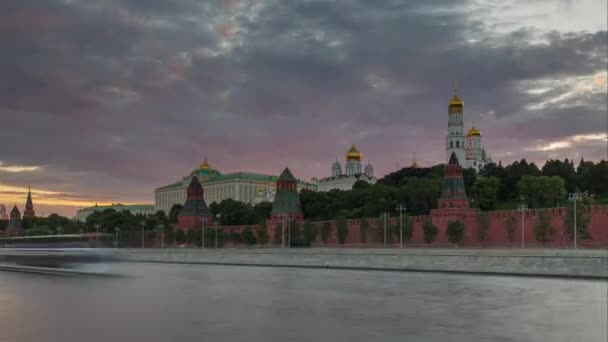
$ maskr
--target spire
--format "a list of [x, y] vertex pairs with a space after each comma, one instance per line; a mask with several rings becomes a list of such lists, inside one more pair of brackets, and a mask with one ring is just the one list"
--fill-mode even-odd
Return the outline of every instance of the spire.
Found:
[[417, 161], [416, 156], [416, 152], [414, 152], [413, 155], [413, 159], [412, 166], [410, 167], [414, 168], [418, 168], [419, 167]]

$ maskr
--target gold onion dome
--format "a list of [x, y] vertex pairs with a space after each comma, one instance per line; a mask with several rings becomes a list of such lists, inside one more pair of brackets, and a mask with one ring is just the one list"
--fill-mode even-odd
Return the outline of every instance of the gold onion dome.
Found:
[[353, 144], [349, 150], [348, 151], [346, 155], [347, 160], [360, 160], [362, 159], [362, 155], [361, 153], [354, 144]]
[[211, 165], [208, 162], [206, 158], [205, 157], [203, 164], [201, 164], [200, 168], [203, 169], [212, 169]]
[[459, 98], [455, 93], [454, 95], [448, 104], [448, 108], [457, 107], [463, 107], [464, 105], [464, 104], [463, 100]]
[[477, 129], [474, 127], [473, 127], [467, 131], [467, 137], [477, 136], [481, 136], [481, 132]]

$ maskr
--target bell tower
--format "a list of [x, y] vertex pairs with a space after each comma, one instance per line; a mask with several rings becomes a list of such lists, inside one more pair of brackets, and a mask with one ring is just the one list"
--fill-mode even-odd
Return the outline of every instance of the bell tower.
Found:
[[464, 103], [458, 96], [456, 87], [454, 87], [454, 94], [448, 105], [448, 132], [446, 138], [446, 160], [447, 164], [454, 153], [461, 165], [464, 165], [465, 160], [465, 137], [464, 132], [463, 111]]

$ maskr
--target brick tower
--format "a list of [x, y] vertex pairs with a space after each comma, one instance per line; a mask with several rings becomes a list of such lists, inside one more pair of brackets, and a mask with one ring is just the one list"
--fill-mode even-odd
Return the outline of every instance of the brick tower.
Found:
[[293, 220], [302, 220], [303, 218], [299, 195], [297, 191], [297, 181], [288, 168], [285, 168], [277, 180], [277, 188], [273, 204], [270, 218], [272, 221]]
[[28, 193], [26, 202], [25, 207], [25, 209], [23, 213], [23, 218], [31, 218], [35, 217], [35, 213], [32, 200], [31, 194], [31, 190], [28, 186]]
[[438, 202], [438, 209], [461, 208], [468, 208], [468, 201], [465, 189], [462, 170], [455, 152], [452, 152], [448, 165], [446, 165], [443, 186], [441, 196]]
[[212, 222], [211, 214], [204, 200], [204, 191], [196, 176], [192, 176], [191, 181], [187, 189], [187, 199], [178, 215], [178, 227], [181, 229], [191, 229], [193, 228], [202, 229], [203, 223], [209, 226]]

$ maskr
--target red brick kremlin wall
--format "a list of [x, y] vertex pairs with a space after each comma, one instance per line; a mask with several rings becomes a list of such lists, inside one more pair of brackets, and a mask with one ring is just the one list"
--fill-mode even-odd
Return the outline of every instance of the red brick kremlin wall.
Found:
[[[484, 244], [478, 240], [477, 229], [477, 212], [473, 209], [464, 209], [449, 211], [434, 211], [432, 215], [426, 216], [413, 216], [414, 226], [413, 238], [406, 244], [413, 245], [425, 245], [422, 228], [424, 221], [430, 218], [433, 224], [438, 225], [439, 231], [432, 245], [436, 246], [447, 245], [446, 229], [448, 221], [459, 220], [464, 222], [466, 230], [464, 239], [458, 246], [479, 246], [483, 245], [498, 247], [502, 246], [506, 247], [510, 246], [519, 247], [521, 243], [521, 212], [516, 210], [488, 212], [490, 220], [490, 226]], [[564, 217], [567, 212], [567, 208], [550, 208], [548, 209], [530, 209], [524, 213], [525, 231], [525, 241], [527, 247], [540, 246], [536, 241], [534, 234], [534, 227], [537, 222], [539, 211], [545, 210], [550, 213], [555, 231], [552, 241], [543, 245], [549, 247], [555, 247], [572, 245], [572, 241], [565, 232]], [[608, 246], [608, 205], [594, 205], [589, 207], [591, 219], [589, 230], [592, 240], [579, 241], [579, 246]], [[383, 223], [381, 218], [368, 219], [369, 227], [366, 235], [367, 239], [366, 245], [379, 246], [382, 242], [375, 231]], [[348, 220], [349, 230], [345, 245], [361, 245], [360, 230], [360, 219]], [[509, 242], [505, 227], [505, 219], [510, 216], [515, 216], [517, 227], [514, 242]], [[327, 244], [334, 245], [338, 243], [335, 221], [330, 221], [332, 225], [331, 233]], [[324, 222], [313, 222], [317, 229], [317, 239], [316, 244], [323, 245], [320, 232]], [[276, 223], [268, 223], [269, 244], [272, 244]], [[222, 227], [225, 232], [234, 231], [242, 231], [246, 226]], [[398, 217], [392, 217], [387, 220], [388, 224], [398, 223]], [[398, 239], [393, 239], [392, 245], [399, 244]], [[257, 225], [251, 225], [252, 230], [257, 230]], [[303, 228], [303, 222], [299, 222], [299, 229]]]

